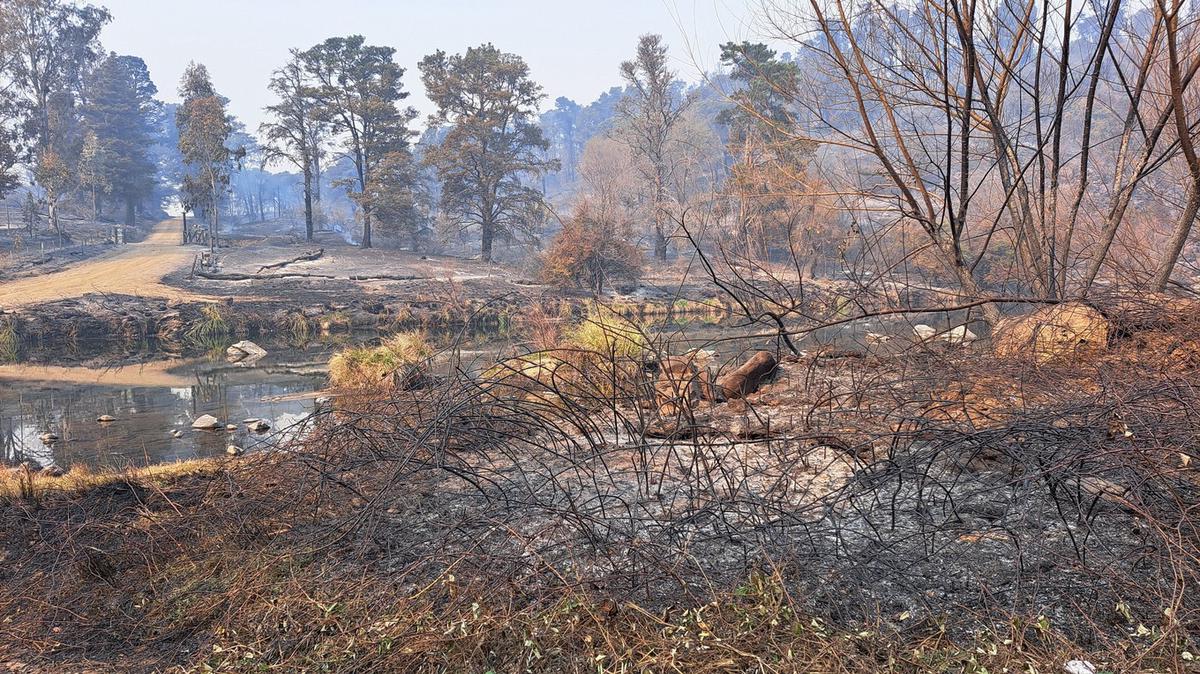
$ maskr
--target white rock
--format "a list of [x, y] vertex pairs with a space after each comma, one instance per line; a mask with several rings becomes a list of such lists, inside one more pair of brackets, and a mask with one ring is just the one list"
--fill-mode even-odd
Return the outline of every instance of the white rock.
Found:
[[225, 427], [226, 430], [230, 432], [234, 432], [238, 429], [237, 425], [233, 424], [227, 424]]
[[978, 339], [977, 335], [971, 331], [964, 325], [953, 328], [941, 336], [941, 339], [951, 344], [962, 345], [970, 344]]
[[98, 417], [96, 422], [103, 423], [109, 423], [117, 420], [114, 416], [105, 414]]
[[255, 420], [254, 423], [247, 425], [250, 430], [256, 433], [265, 433], [271, 428], [269, 423], [261, 419], [259, 420]]
[[267, 351], [252, 341], [244, 340], [236, 343], [227, 348], [226, 354], [229, 359], [235, 361], [241, 361], [245, 360], [250, 361], [258, 360], [267, 355]]
[[177, 429], [171, 432], [171, 436], [174, 438], [180, 438], [183, 436], [183, 432]]
[[241, 455], [244, 451], [240, 446], [230, 444], [226, 448], [226, 453], [231, 456], [236, 456]]
[[913, 332], [915, 336], [922, 340], [928, 340], [938, 333], [933, 327], [923, 324], [918, 324], [913, 327]]
[[866, 342], [869, 344], [880, 344], [885, 343], [891, 339], [889, 335], [873, 332], [865, 333]]
[[1096, 667], [1088, 661], [1080, 660], [1070, 660], [1065, 663], [1063, 669], [1068, 674], [1096, 674]]
[[204, 414], [194, 420], [191, 425], [193, 429], [214, 430], [219, 428], [222, 426], [218, 419], [208, 414]]

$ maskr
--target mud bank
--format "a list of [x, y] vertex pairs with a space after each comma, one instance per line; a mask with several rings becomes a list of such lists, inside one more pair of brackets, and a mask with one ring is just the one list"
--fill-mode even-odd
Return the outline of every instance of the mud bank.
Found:
[[[301, 343], [317, 337], [363, 331], [383, 333], [417, 329], [435, 331], [506, 332], [515, 319], [534, 307], [554, 319], [572, 320], [586, 314], [589, 298], [549, 290], [531, 291], [493, 298], [440, 298], [378, 299], [367, 296], [341, 301], [314, 301], [313, 297], [274, 299], [226, 299], [215, 302], [165, 300], [124, 295], [90, 295], [8, 311], [0, 310], [0, 340], [10, 347], [0, 351], [0, 362], [78, 362], [97, 357], [131, 357], [152, 352], [195, 354], [210, 351], [241, 339]], [[645, 320], [704, 315], [720, 319], [733, 309], [725, 302], [621, 299], [605, 303], [626, 317]]]

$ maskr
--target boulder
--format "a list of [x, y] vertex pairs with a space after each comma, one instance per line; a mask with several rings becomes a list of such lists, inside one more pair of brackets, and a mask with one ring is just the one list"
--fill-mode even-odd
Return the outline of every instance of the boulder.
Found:
[[105, 414], [97, 417], [97, 422], [102, 423], [110, 423], [116, 421], [116, 419], [114, 416]]
[[919, 339], [923, 341], [933, 338], [937, 333], [936, 329], [930, 326], [923, 324], [918, 324], [913, 326], [913, 334]]
[[233, 424], [226, 424], [225, 429], [229, 432], [233, 432], [237, 431], [238, 427], [237, 425]]
[[1106, 348], [1109, 331], [1109, 322], [1100, 312], [1089, 306], [1075, 301], [1061, 304], [1042, 307], [1026, 315], [1003, 319], [994, 327], [992, 341], [995, 354], [1002, 357], [1031, 356], [1036, 362], [1043, 363], [1057, 358], [1098, 351]]
[[977, 340], [978, 336], [964, 325], [960, 325], [953, 328], [940, 336], [942, 340], [950, 344], [957, 345], [967, 345]]
[[183, 437], [183, 432], [177, 429], [176, 430], [172, 430], [170, 435], [174, 438], [178, 439], [179, 438]]
[[226, 453], [231, 456], [238, 456], [244, 453], [244, 449], [238, 446], [230, 444], [226, 448]]
[[252, 424], [247, 424], [249, 430], [256, 433], [264, 433], [270, 430], [271, 427], [269, 423], [264, 420], [259, 419], [254, 421]]
[[204, 414], [194, 420], [191, 425], [193, 429], [206, 430], [215, 430], [223, 427], [219, 420], [212, 416], [207, 414]]
[[267, 351], [252, 341], [244, 340], [236, 343], [227, 348], [226, 353], [228, 359], [234, 362], [247, 361], [254, 361], [266, 356]]

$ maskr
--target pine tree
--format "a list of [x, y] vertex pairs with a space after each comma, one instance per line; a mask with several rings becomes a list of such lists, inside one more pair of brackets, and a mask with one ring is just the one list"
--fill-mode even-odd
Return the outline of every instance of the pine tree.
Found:
[[372, 244], [372, 224], [377, 211], [372, 185], [379, 183], [373, 173], [386, 161], [392, 173], [400, 163], [410, 162], [410, 140], [415, 134], [407, 128], [417, 113], [412, 107], [401, 108], [399, 103], [408, 96], [402, 85], [404, 70], [393, 61], [395, 50], [390, 47], [366, 45], [361, 35], [342, 38], [330, 38], [298, 55], [306, 73], [315, 82], [312, 92], [317, 104], [317, 116], [340, 138], [344, 154], [350, 158], [355, 168], [355, 176], [350, 185], [349, 195], [361, 208], [363, 220], [362, 247], [370, 248]]
[[510, 237], [519, 232], [531, 230], [540, 216], [543, 199], [541, 192], [528, 184], [528, 179], [557, 168], [559, 162], [542, 158], [549, 145], [534, 118], [543, 91], [530, 77], [528, 65], [516, 54], [501, 52], [489, 43], [450, 57], [442, 50], [425, 57], [419, 65], [428, 96], [438, 108], [430, 122], [452, 124], [443, 142], [429, 149], [424, 160], [435, 169], [442, 184], [442, 209], [464, 224], [480, 226], [482, 259], [491, 261], [495, 236]]
[[141, 58], [109, 54], [88, 77], [85, 89], [87, 100], [82, 112], [84, 128], [94, 136], [102, 174], [91, 179], [93, 186], [100, 185], [125, 207], [125, 225], [133, 225], [137, 205], [154, 192], [157, 170], [150, 154], [159, 107], [154, 98], [157, 91]]

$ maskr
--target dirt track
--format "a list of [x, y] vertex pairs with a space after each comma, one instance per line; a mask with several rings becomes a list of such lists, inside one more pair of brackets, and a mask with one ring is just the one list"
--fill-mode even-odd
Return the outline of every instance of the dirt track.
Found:
[[91, 293], [107, 293], [180, 300], [205, 300], [210, 298], [166, 285], [160, 282], [165, 275], [190, 263], [195, 250], [178, 245], [180, 222], [173, 219], [158, 223], [144, 241], [119, 248], [114, 251], [59, 271], [39, 276], [0, 284], [0, 308], [7, 309], [76, 297]]

